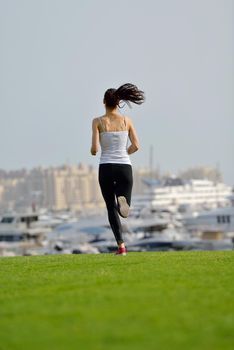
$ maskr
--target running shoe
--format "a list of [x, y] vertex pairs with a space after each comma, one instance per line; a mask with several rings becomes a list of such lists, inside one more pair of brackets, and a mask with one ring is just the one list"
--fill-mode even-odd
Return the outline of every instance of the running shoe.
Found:
[[118, 248], [117, 253], [116, 251], [115, 255], [120, 255], [125, 256], [127, 253], [127, 251], [125, 247], [121, 247], [123, 248]]
[[128, 217], [130, 208], [125, 197], [123, 196], [119, 196], [117, 199], [118, 203], [118, 207], [120, 215], [124, 218], [127, 218]]

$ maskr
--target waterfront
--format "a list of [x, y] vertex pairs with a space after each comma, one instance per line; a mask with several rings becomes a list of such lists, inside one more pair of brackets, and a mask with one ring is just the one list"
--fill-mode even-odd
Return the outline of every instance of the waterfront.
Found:
[[[131, 217], [123, 222], [124, 236], [128, 251], [150, 251], [185, 250], [229, 250], [233, 249], [234, 234], [230, 225], [230, 231], [227, 226], [225, 231], [221, 231], [220, 228], [212, 223], [211, 228], [203, 226], [203, 228], [198, 225], [196, 231], [186, 224], [185, 216], [178, 213], [170, 213], [166, 212], [154, 213], [153, 217], [147, 218]], [[53, 254], [112, 253], [116, 248], [116, 243], [105, 214], [101, 215], [93, 216], [70, 221], [68, 220], [51, 227], [41, 228], [39, 236], [23, 237], [19, 237], [14, 241], [10, 241], [2, 236], [0, 243], [0, 256], [28, 255], [42, 255]], [[231, 222], [233, 222], [234, 213], [234, 209], [232, 208]], [[208, 211], [211, 216], [213, 211]]]
[[[206, 180], [191, 180], [187, 181], [177, 178], [169, 178], [160, 182], [142, 178], [147, 186], [143, 194], [133, 197], [130, 215], [127, 219], [121, 219], [125, 243], [129, 252], [177, 250], [233, 250], [234, 234], [234, 205], [232, 188], [220, 182], [218, 183]], [[26, 212], [9, 212], [2, 216], [0, 224], [0, 256], [29, 255], [107, 253], [111, 253], [116, 250], [116, 243], [108, 222], [105, 208], [96, 208], [96, 213], [90, 210], [85, 210], [79, 213], [70, 210], [62, 211], [52, 211], [45, 208], [37, 209], [33, 207]]]

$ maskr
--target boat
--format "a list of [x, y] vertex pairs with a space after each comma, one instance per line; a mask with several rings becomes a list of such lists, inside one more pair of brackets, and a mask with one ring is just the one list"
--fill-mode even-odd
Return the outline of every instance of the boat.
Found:
[[36, 239], [41, 238], [48, 233], [51, 229], [41, 224], [38, 213], [29, 213], [21, 214], [11, 213], [9, 214], [3, 215], [0, 221], [0, 241], [9, 242], [18, 242], [32, 239]]
[[216, 182], [205, 179], [197, 179], [185, 180], [175, 177], [172, 177], [161, 180], [147, 179], [143, 179], [144, 184], [147, 186], [144, 194], [133, 197], [133, 208], [132, 212], [134, 216], [140, 216], [145, 208], [156, 209], [166, 209], [172, 212], [178, 211], [183, 212], [189, 210], [209, 208], [210, 209], [218, 207], [224, 207], [230, 205], [230, 197], [232, 194], [233, 188], [221, 182]]
[[222, 233], [227, 234], [234, 237], [234, 206], [226, 206], [228, 207], [218, 208], [198, 212], [196, 211], [191, 214], [185, 214], [182, 219], [183, 224], [186, 229], [191, 232], [198, 231], [205, 232]]

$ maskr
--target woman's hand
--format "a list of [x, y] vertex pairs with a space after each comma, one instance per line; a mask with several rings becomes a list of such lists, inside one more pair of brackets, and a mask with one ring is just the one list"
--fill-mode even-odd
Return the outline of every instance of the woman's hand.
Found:
[[94, 151], [93, 151], [92, 147], [91, 150], [92, 151], [90, 151], [93, 156], [94, 156], [98, 153]]

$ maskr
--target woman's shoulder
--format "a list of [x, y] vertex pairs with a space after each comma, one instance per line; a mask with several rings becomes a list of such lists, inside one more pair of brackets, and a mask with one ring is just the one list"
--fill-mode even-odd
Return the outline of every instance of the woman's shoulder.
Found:
[[93, 124], [98, 124], [100, 121], [104, 116], [102, 115], [103, 116], [94, 117], [92, 120]]
[[132, 121], [132, 119], [127, 115], [123, 115], [123, 117], [124, 117], [126, 121]]
[[124, 118], [126, 122], [127, 126], [129, 126], [129, 128], [132, 124], [133, 123], [131, 118], [129, 116], [125, 115], [123, 115]]

